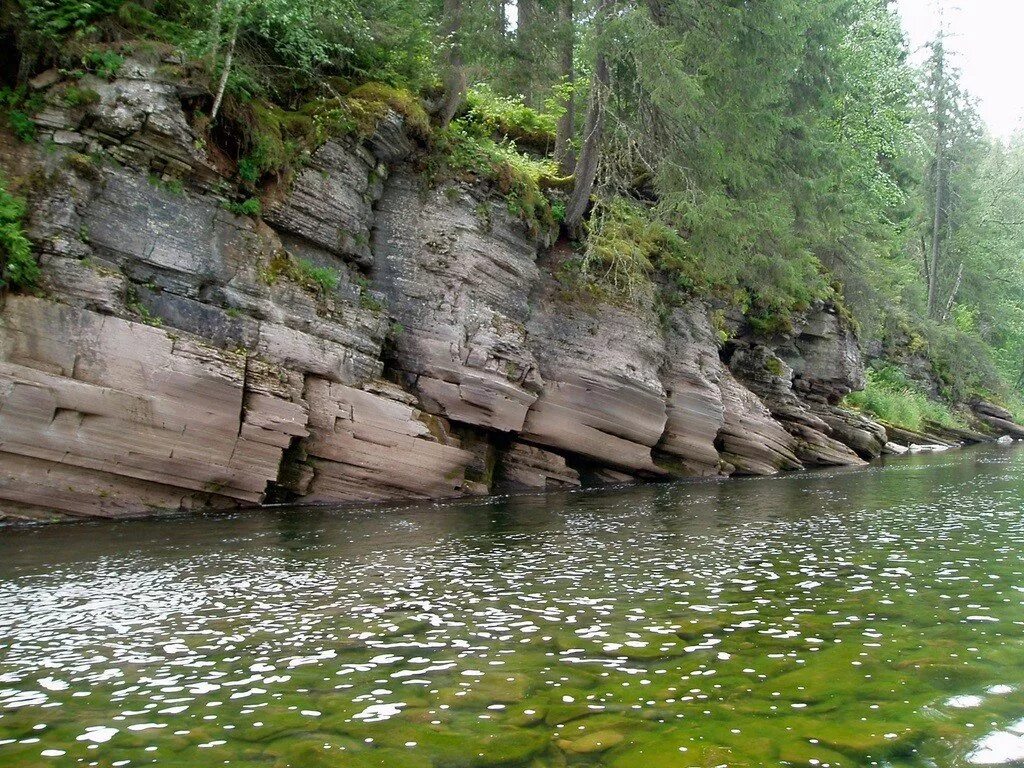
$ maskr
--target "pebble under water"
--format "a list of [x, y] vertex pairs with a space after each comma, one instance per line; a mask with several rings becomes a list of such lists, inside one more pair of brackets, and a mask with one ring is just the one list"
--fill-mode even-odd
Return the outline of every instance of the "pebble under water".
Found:
[[1024, 766], [1024, 452], [993, 448], [891, 461], [862, 470], [803, 473], [777, 477], [356, 510], [276, 510], [209, 518], [82, 524], [0, 531], [0, 766], [219, 766], [432, 768], [594, 766], [617, 768], [686, 768], [690, 766]]

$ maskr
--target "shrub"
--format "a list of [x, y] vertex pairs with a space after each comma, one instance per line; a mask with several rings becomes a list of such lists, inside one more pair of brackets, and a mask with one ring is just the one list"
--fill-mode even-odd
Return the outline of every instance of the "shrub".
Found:
[[298, 281], [308, 286], [315, 285], [321, 292], [326, 293], [334, 290], [339, 282], [339, 275], [335, 270], [325, 267], [317, 267], [309, 261], [304, 259], [299, 259], [296, 263], [297, 272], [299, 277]]
[[14, 89], [3, 87], [0, 91], [0, 114], [6, 115], [8, 125], [17, 138], [24, 143], [34, 142], [36, 138], [36, 126], [31, 115], [42, 106], [40, 97], [37, 95], [29, 96], [24, 89]]
[[94, 90], [71, 85], [63, 91], [63, 99], [65, 104], [73, 108], [86, 106], [97, 103], [100, 99], [100, 95]]
[[283, 251], [273, 257], [267, 267], [260, 270], [262, 280], [269, 285], [275, 284], [280, 276], [296, 283], [309, 290], [324, 294], [334, 290], [337, 286], [340, 279], [338, 273], [330, 268], [317, 266], [305, 259], [297, 259], [287, 252]]
[[32, 248], [23, 228], [23, 221], [26, 211], [26, 205], [24, 200], [9, 193], [4, 179], [0, 176], [0, 286], [26, 290], [36, 287], [40, 274], [40, 270], [32, 254]]
[[467, 119], [482, 126], [489, 133], [544, 151], [554, 145], [557, 121], [553, 115], [542, 113], [524, 105], [521, 99], [498, 95], [486, 84], [472, 88], [467, 94], [466, 102], [468, 108]]
[[447, 178], [481, 179], [493, 183], [506, 199], [509, 212], [526, 222], [532, 234], [537, 235], [543, 230], [553, 227], [555, 223], [551, 203], [541, 189], [542, 181], [555, 175], [556, 169], [552, 161], [533, 159], [519, 151], [514, 143], [509, 141], [496, 141], [487, 133], [464, 119], [455, 120], [446, 130], [435, 132], [432, 153], [428, 161], [427, 174], [435, 184]]
[[99, 77], [110, 80], [116, 76], [124, 62], [124, 58], [115, 51], [107, 50], [90, 50], [82, 58], [82, 63], [89, 71], [93, 72]]

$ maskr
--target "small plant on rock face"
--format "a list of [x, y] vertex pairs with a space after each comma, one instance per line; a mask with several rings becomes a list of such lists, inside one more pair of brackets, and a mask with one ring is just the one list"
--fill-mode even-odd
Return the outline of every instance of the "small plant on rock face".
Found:
[[114, 51], [106, 50], [93, 50], [86, 53], [82, 58], [82, 64], [90, 71], [102, 78], [110, 80], [116, 76], [124, 62], [124, 57]]
[[82, 107], [97, 103], [100, 99], [100, 95], [94, 90], [75, 86], [68, 86], [63, 94], [63, 99], [66, 105], [74, 108], [78, 107]]
[[7, 190], [5, 180], [0, 175], [0, 287], [9, 287], [29, 290], [35, 287], [40, 276], [40, 270], [32, 254], [31, 244], [23, 230], [23, 221], [26, 211], [25, 201], [10, 194]]
[[259, 217], [262, 212], [261, 202], [256, 198], [249, 198], [242, 202], [238, 202], [230, 201], [224, 204], [224, 208], [239, 216], [246, 216]]
[[327, 293], [333, 291], [337, 286], [339, 282], [339, 275], [335, 270], [325, 267], [319, 267], [304, 259], [300, 259], [296, 262], [298, 271], [300, 275], [300, 282], [317, 286], [322, 293]]
[[6, 122], [19, 141], [26, 143], [34, 142], [36, 138], [36, 125], [30, 115], [42, 107], [41, 98], [37, 95], [28, 96], [24, 88], [14, 89], [3, 87], [0, 90], [0, 115], [6, 115]]

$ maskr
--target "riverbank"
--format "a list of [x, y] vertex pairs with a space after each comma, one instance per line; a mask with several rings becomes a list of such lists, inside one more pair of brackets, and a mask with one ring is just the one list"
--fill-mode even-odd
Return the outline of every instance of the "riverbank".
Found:
[[[584, 288], [572, 278], [573, 252], [555, 224], [524, 219], [493, 181], [478, 175], [434, 177], [424, 171], [425, 149], [408, 112], [383, 104], [371, 132], [329, 138], [308, 155], [289, 182], [263, 188], [260, 204], [242, 208], [232, 197], [238, 184], [196, 123], [193, 97], [171, 53], [153, 52], [121, 61], [111, 77], [49, 70], [31, 81], [38, 106], [32, 142], [0, 131], [0, 158], [13, 190], [27, 198], [24, 226], [39, 259], [36, 292], [3, 295], [0, 319], [0, 519], [46, 521], [244, 507], [270, 502], [338, 503], [483, 495], [701, 476], [762, 475], [808, 467], [861, 465], [904, 437], [840, 405], [866, 379], [854, 322], [838, 303], [821, 301], [770, 327], [736, 308], [661, 285], [639, 303], [624, 304]], [[989, 404], [980, 431], [996, 436], [1018, 428]], [[68, 99], [69, 89], [88, 90], [88, 99]]]

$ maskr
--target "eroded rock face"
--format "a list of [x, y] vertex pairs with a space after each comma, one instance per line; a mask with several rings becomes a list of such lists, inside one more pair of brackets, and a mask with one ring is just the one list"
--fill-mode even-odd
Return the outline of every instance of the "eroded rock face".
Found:
[[[546, 248], [493, 192], [459, 182], [429, 188], [410, 168], [414, 146], [396, 113], [387, 115], [366, 142], [338, 138], [319, 147], [289, 186], [266, 191], [263, 218], [235, 216], [223, 206], [230, 183], [209, 160], [186, 117], [177, 85], [160, 75], [167, 66], [130, 61], [116, 80], [83, 79], [100, 97], [92, 105], [68, 108], [59, 72], [39, 81], [49, 105], [37, 119], [47, 151], [0, 137], [0, 160], [14, 174], [35, 179], [28, 227], [42, 268], [44, 298], [9, 296], [0, 308], [0, 517], [46, 519], [94, 515], [112, 516], [261, 502], [269, 486], [290, 491], [301, 501], [335, 502], [444, 497], [698, 475], [771, 473], [819, 464], [853, 464], [876, 455], [888, 439], [884, 429], [837, 406], [840, 397], [864, 381], [855, 334], [832, 308], [817, 306], [789, 336], [768, 340], [738, 336], [721, 351], [704, 302], [674, 308], [665, 322], [651, 310], [569, 295], [555, 276], [567, 247]], [[997, 429], [1009, 416], [990, 409], [979, 415]]]
[[666, 426], [656, 449], [663, 467], [686, 474], [702, 476], [719, 474], [723, 470], [715, 440], [725, 423], [725, 411], [720, 384], [723, 375], [728, 375], [719, 357], [718, 346], [705, 306], [699, 302], [692, 302], [673, 311], [666, 336], [665, 362], [661, 374], [666, 391]]
[[310, 405], [309, 437], [301, 446], [309, 472], [296, 474], [304, 479], [293, 487], [306, 501], [317, 502], [411, 498], [441, 498], [463, 495], [472, 490], [466, 483], [465, 470], [474, 460], [473, 454], [461, 449], [443, 421], [418, 409], [414, 398], [397, 387], [380, 382], [357, 389], [312, 376], [307, 379], [305, 395]]
[[[802, 464], [810, 466], [851, 466], [865, 463], [858, 453], [836, 438], [828, 422], [808, 406], [815, 402], [827, 413], [826, 405], [842, 397], [863, 373], [855, 338], [840, 325], [835, 315], [821, 309], [812, 314], [802, 330], [773, 349], [757, 339], [739, 339], [734, 344], [729, 365], [734, 374], [760, 398], [771, 414], [793, 436], [792, 451]], [[833, 353], [839, 357], [829, 363], [828, 355]]]
[[864, 366], [857, 338], [848, 320], [844, 320], [833, 306], [824, 305], [811, 312], [799, 327], [791, 343], [784, 346], [776, 352], [793, 370], [792, 387], [796, 392], [809, 399], [834, 404], [852, 391], [863, 389], [865, 382]]
[[715, 440], [723, 461], [727, 462], [735, 473], [749, 475], [770, 475], [780, 471], [801, 469], [803, 465], [795, 455], [796, 441], [772, 416], [770, 412], [756, 396], [733, 377], [731, 373], [726, 372], [719, 381], [724, 411], [724, 422]]
[[534, 491], [578, 488], [581, 484], [579, 473], [567, 465], [565, 457], [544, 449], [521, 442], [514, 442], [503, 452], [496, 480], [496, 489], [503, 492], [529, 490]]
[[374, 241], [374, 278], [401, 330], [396, 336], [392, 362], [429, 411], [466, 423], [501, 431], [521, 431], [527, 412], [536, 399], [541, 384], [533, 354], [525, 342], [529, 294], [539, 275], [536, 264], [537, 241], [526, 233], [525, 227], [491, 201], [477, 199], [463, 186], [448, 186], [424, 193], [419, 180], [403, 172], [391, 177], [379, 206]]
[[1024, 428], [1014, 422], [1012, 413], [1006, 409], [993, 403], [982, 400], [973, 405], [974, 412], [980, 420], [1001, 435], [1007, 435], [1019, 440], [1024, 439]]
[[629, 311], [607, 304], [588, 304], [563, 300], [558, 283], [550, 275], [542, 282], [528, 327], [531, 347], [539, 360], [543, 389], [524, 422], [522, 437], [527, 441], [574, 453], [616, 469], [656, 476], [667, 474], [653, 462], [651, 449], [660, 441], [667, 420], [664, 389], [659, 375], [665, 349], [657, 318], [650, 310]]
[[[159, 329], [30, 297], [8, 297], [0, 322], [0, 449], [3, 455], [0, 499], [23, 505], [39, 505], [43, 516], [52, 508], [70, 515], [140, 514], [155, 508], [177, 509], [209, 503], [215, 497], [255, 503], [261, 501], [268, 483], [276, 479], [283, 451], [293, 437], [305, 436], [306, 407], [301, 398], [301, 380], [283, 370], [247, 364], [246, 357], [220, 350], [191, 337], [173, 336]], [[93, 495], [83, 489], [103, 489]]]
[[371, 264], [370, 229], [373, 220], [372, 207], [381, 194], [387, 170], [367, 148], [330, 141], [315, 151], [297, 176], [288, 193], [267, 208], [264, 218], [280, 231], [300, 237], [330, 253], [340, 256], [347, 255], [365, 267]]

